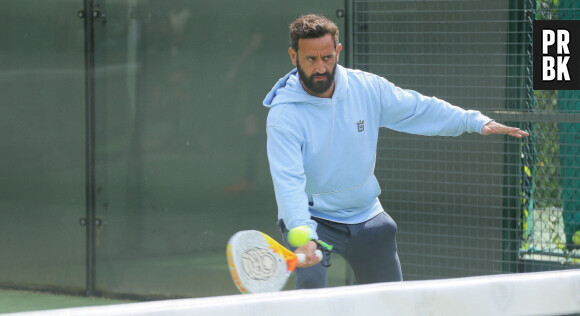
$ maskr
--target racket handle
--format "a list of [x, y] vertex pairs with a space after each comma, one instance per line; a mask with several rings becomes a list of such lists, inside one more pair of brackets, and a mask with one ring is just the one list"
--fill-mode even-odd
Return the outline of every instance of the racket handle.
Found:
[[[296, 254], [299, 263], [303, 263], [306, 259], [306, 257], [304, 253], [298, 253]], [[322, 260], [323, 256], [322, 252], [318, 249], [316, 251], [315, 249], [315, 254], [318, 258], [320, 262]]]

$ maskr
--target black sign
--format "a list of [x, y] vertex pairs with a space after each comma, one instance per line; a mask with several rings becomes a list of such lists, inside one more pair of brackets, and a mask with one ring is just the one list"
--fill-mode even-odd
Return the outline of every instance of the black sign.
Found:
[[580, 90], [580, 20], [539, 20], [533, 22], [533, 86], [534, 90]]

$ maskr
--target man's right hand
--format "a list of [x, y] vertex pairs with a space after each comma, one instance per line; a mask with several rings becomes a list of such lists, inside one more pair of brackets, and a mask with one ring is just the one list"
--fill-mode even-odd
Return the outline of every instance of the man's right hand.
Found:
[[309, 241], [308, 243], [302, 246], [297, 248], [294, 252], [297, 253], [301, 253], [305, 254], [306, 258], [307, 259], [303, 262], [298, 264], [298, 267], [303, 268], [305, 268], [313, 266], [320, 262], [321, 258], [320, 258], [314, 253], [317, 249], [317, 244], [313, 241]]

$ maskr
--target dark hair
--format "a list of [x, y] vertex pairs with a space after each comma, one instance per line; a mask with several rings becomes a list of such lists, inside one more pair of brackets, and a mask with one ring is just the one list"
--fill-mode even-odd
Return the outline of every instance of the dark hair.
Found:
[[300, 17], [290, 24], [290, 46], [296, 51], [298, 51], [298, 43], [299, 39], [310, 38], [318, 38], [330, 34], [334, 39], [335, 49], [338, 45], [339, 41], [339, 30], [336, 24], [322, 15], [309, 14]]

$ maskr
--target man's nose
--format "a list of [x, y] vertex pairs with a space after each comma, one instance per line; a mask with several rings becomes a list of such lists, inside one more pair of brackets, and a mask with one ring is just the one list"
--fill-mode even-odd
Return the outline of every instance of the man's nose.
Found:
[[325, 64], [324, 63], [322, 59], [320, 59], [316, 62], [315, 66], [314, 71], [321, 74], [326, 72]]

